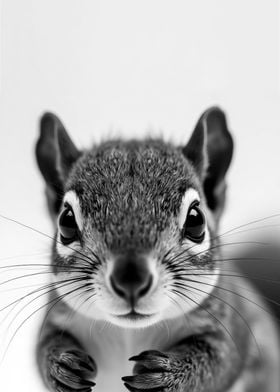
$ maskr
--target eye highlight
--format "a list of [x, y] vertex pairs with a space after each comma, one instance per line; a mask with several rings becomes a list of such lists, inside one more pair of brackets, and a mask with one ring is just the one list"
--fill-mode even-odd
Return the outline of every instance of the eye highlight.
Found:
[[71, 206], [67, 203], [66, 203], [64, 209], [61, 214], [59, 218], [58, 224], [59, 228], [61, 242], [65, 245], [67, 245], [77, 240], [78, 236], [78, 228], [73, 210]]
[[205, 227], [206, 225], [205, 216], [199, 206], [199, 202], [195, 200], [189, 208], [186, 219], [184, 225], [182, 229], [182, 234], [183, 238], [187, 238], [194, 242], [198, 243], [202, 242], [205, 236]]

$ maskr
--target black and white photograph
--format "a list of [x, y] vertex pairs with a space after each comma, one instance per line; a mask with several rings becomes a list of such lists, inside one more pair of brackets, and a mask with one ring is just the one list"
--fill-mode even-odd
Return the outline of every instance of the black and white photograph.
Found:
[[0, 0], [0, 367], [0, 392], [280, 392], [280, 0], [149, 0]]

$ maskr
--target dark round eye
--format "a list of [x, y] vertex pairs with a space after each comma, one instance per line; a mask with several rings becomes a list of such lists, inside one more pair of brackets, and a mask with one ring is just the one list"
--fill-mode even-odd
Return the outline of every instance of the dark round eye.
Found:
[[192, 241], [197, 243], [201, 243], [203, 241], [205, 234], [205, 217], [203, 213], [199, 207], [198, 202], [194, 202], [189, 208], [185, 223], [182, 231], [183, 237], [186, 237]]
[[78, 235], [78, 227], [76, 222], [74, 213], [72, 209], [69, 205], [66, 205], [65, 208], [61, 214], [59, 220], [59, 227], [61, 242], [65, 245], [72, 243], [73, 241], [77, 239]]

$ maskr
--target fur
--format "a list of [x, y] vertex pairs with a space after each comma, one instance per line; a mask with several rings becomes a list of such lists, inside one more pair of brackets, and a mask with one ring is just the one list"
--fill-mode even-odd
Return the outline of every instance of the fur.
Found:
[[[219, 241], [218, 225], [225, 201], [225, 176], [232, 156], [233, 144], [223, 112], [217, 108], [211, 108], [202, 115], [188, 144], [183, 148], [158, 140], [108, 141], [83, 152], [77, 150], [57, 117], [49, 113], [42, 118], [40, 138], [36, 150], [39, 167], [46, 181], [49, 206], [52, 215], [57, 218], [68, 202], [77, 218], [79, 231], [78, 235], [69, 246], [63, 245], [58, 224], [52, 260], [53, 277], [56, 287], [50, 298], [50, 304], [37, 344], [37, 362], [45, 385], [51, 392], [89, 392], [92, 388], [98, 392], [148, 391], [153, 392], [279, 392], [278, 338], [273, 322], [248, 301], [243, 300], [233, 282], [222, 274], [222, 246]], [[133, 306], [138, 317], [130, 317], [131, 305], [114, 287], [111, 278], [116, 268], [123, 268], [122, 279], [137, 279], [141, 276], [150, 277], [152, 282]], [[194, 200], [205, 216], [205, 235], [198, 242], [182, 236], [184, 220]], [[254, 289], [250, 300], [260, 302]], [[245, 291], [249, 283], [240, 280], [242, 286]]]

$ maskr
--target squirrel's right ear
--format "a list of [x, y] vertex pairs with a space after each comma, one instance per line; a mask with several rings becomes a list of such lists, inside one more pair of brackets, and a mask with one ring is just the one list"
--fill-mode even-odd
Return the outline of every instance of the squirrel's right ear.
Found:
[[51, 113], [45, 113], [42, 117], [40, 123], [40, 136], [36, 146], [36, 157], [39, 168], [46, 182], [49, 205], [55, 214], [59, 210], [64, 190], [64, 184], [70, 169], [73, 164], [79, 157], [80, 153], [73, 143], [59, 118]]
[[183, 153], [188, 160], [192, 163], [202, 181], [205, 194], [209, 208], [219, 216], [224, 206], [226, 185], [225, 180], [225, 176], [231, 161], [233, 153], [233, 140], [228, 128], [225, 114], [219, 107], [212, 107], [205, 111], [199, 119], [191, 137], [188, 143], [183, 149]]

